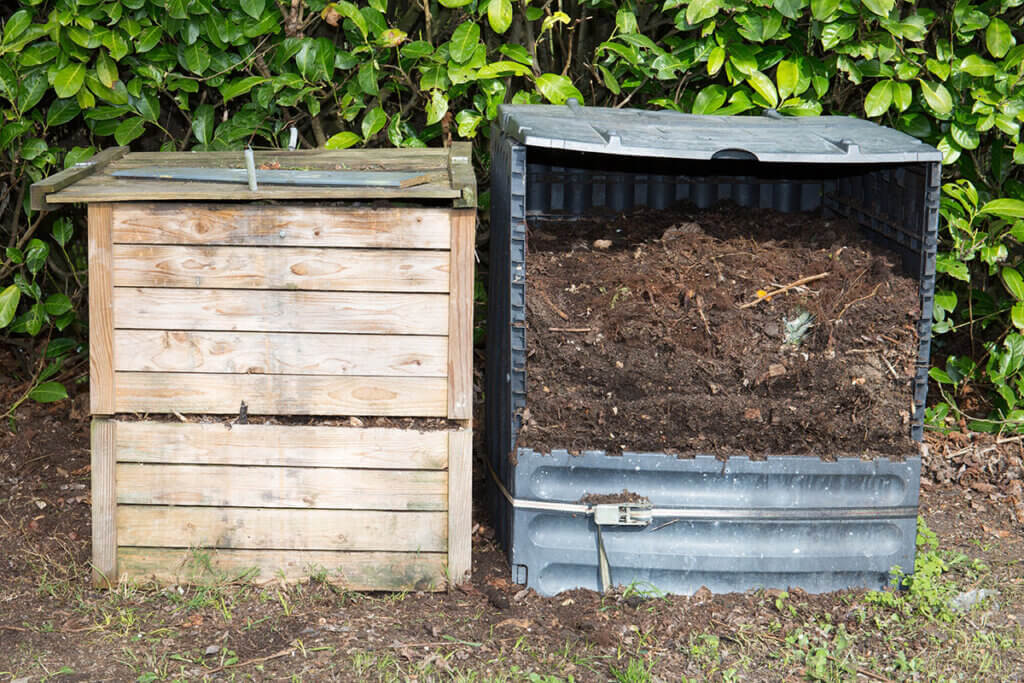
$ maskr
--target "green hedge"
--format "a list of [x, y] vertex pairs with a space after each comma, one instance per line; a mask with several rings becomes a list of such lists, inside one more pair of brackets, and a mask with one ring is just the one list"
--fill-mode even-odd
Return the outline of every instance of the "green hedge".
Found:
[[435, 0], [389, 5], [387, 0], [327, 3], [322, 0], [24, 0], [0, 12], [4, 32], [0, 44], [0, 237], [7, 249], [0, 261], [0, 330], [9, 337], [48, 335], [46, 357], [33, 374], [36, 400], [59, 399], [83, 351], [84, 327], [80, 318], [85, 268], [79, 219], [29, 211], [26, 185], [105, 146], [128, 143], [137, 149], [229, 149], [282, 146], [288, 126], [298, 126], [305, 146], [348, 147], [354, 145], [420, 146], [439, 143], [444, 134], [477, 140], [477, 166], [486, 173], [486, 125], [501, 102], [563, 102], [571, 96], [593, 105], [669, 108], [685, 112], [739, 114], [773, 108], [787, 115], [841, 114], [869, 117], [935, 144], [943, 151], [950, 183], [945, 194], [940, 290], [936, 297], [937, 365], [932, 371], [944, 398], [928, 415], [937, 427], [962, 418], [957, 398], [976, 387], [991, 389], [974, 408], [974, 428], [1012, 428], [1024, 419], [1024, 335], [1024, 280], [1019, 271], [1024, 235], [1024, 151], [1019, 132], [1024, 116], [1024, 45], [1018, 45], [1024, 0], [943, 3], [888, 0], [707, 0], [621, 1]]

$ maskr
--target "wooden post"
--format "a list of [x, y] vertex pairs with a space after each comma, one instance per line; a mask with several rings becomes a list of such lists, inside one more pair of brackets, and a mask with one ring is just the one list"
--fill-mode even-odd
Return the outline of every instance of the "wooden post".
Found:
[[112, 205], [108, 203], [95, 203], [88, 206], [89, 323], [90, 327], [90, 406], [92, 415], [113, 415], [115, 410], [113, 339], [113, 284], [111, 272], [112, 264]]
[[91, 430], [91, 473], [93, 582], [96, 587], [103, 587], [117, 584], [117, 538], [116, 527], [115, 436], [116, 422], [110, 419], [93, 418]]
[[448, 564], [449, 580], [455, 585], [466, 581], [471, 572], [472, 496], [472, 430], [467, 428], [449, 432], [448, 463]]
[[474, 280], [473, 275], [475, 240], [475, 210], [454, 210], [452, 214], [449, 276], [448, 393], [448, 419], [470, 419], [472, 415], [472, 365]]

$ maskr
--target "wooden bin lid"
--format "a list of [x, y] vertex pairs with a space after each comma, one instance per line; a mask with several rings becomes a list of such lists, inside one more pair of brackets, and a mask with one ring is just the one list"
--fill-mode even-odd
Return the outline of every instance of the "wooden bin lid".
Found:
[[114, 172], [149, 167], [171, 170], [176, 169], [245, 169], [244, 152], [129, 152], [127, 146], [103, 150], [90, 159], [33, 184], [31, 188], [31, 205], [34, 210], [48, 210], [67, 203], [156, 201], [340, 200], [392, 200], [441, 202], [457, 208], [476, 207], [476, 186], [471, 161], [471, 143], [458, 141], [449, 148], [317, 150], [272, 150], [255, 152], [256, 167], [321, 171], [407, 172], [418, 177], [418, 184], [408, 187], [284, 185], [260, 184], [258, 191], [250, 191], [247, 184], [204, 181], [129, 178], [115, 176]]

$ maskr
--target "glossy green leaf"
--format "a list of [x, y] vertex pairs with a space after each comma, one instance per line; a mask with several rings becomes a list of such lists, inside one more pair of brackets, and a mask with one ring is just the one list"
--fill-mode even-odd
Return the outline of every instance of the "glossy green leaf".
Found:
[[361, 130], [363, 135], [363, 139], [367, 141], [383, 129], [387, 122], [387, 116], [381, 107], [377, 106], [366, 113], [361, 124]]
[[797, 90], [800, 74], [798, 63], [787, 60], [781, 60], [776, 67], [776, 82], [778, 86], [778, 94], [781, 99], [786, 99]]
[[13, 319], [20, 300], [21, 293], [16, 285], [10, 285], [0, 292], [0, 329], [6, 327]]
[[1000, 198], [988, 202], [983, 205], [979, 211], [980, 213], [994, 215], [1007, 220], [1014, 219], [1024, 218], [1024, 201], [1018, 199], [1008, 198]]
[[838, 9], [840, 4], [840, 0], [811, 0], [810, 4], [813, 17], [819, 21], [826, 21], [833, 16]]
[[532, 70], [528, 66], [515, 62], [502, 60], [488, 64], [477, 71], [476, 78], [481, 79], [493, 78], [511, 75], [520, 76], [527, 76], [532, 74]]
[[72, 303], [69, 297], [62, 293], [54, 293], [47, 297], [44, 302], [44, 306], [48, 314], [52, 316], [56, 316], [66, 312], [72, 308]]
[[1010, 48], [1014, 46], [1016, 42], [1014, 37], [1007, 23], [998, 17], [993, 17], [990, 21], [985, 33], [985, 41], [986, 47], [991, 55], [997, 59], [1001, 59], [1006, 55]]
[[959, 146], [964, 149], [976, 149], [980, 142], [980, 135], [977, 130], [971, 127], [963, 126], [954, 121], [950, 128], [950, 133]]
[[472, 0], [439, 0], [439, 4], [447, 8], [456, 8], [465, 6], [474, 1]]
[[720, 109], [725, 102], [727, 97], [727, 91], [723, 86], [716, 84], [712, 84], [702, 89], [695, 98], [692, 109], [692, 113], [697, 114], [711, 114]]
[[20, 9], [9, 17], [3, 27], [3, 44], [9, 44], [22, 35], [32, 22], [32, 13], [27, 9]]
[[97, 76], [104, 85], [108, 87], [113, 87], [114, 83], [119, 80], [118, 68], [116, 63], [104, 50], [99, 50], [97, 56], [95, 66]]
[[861, 0], [862, 5], [876, 15], [887, 17], [892, 10], [895, 4], [895, 0]]
[[779, 102], [778, 94], [774, 84], [770, 78], [760, 71], [757, 71], [747, 79], [747, 83], [764, 99], [769, 108], [773, 109], [777, 107]]
[[59, 401], [68, 398], [67, 390], [64, 385], [59, 382], [54, 381], [50, 381], [39, 384], [29, 394], [29, 398], [38, 403], [49, 403]]
[[211, 56], [207, 45], [201, 41], [197, 42], [184, 48], [183, 53], [184, 64], [187, 69], [195, 74], [200, 75], [211, 65]]
[[145, 129], [145, 122], [143, 118], [135, 116], [122, 121], [113, 133], [118, 145], [128, 145], [143, 134]]
[[949, 114], [952, 110], [952, 98], [946, 87], [942, 83], [932, 84], [927, 81], [919, 80], [923, 96], [930, 107], [937, 113], [941, 115]]
[[73, 226], [71, 221], [68, 217], [63, 217], [55, 220], [51, 233], [56, 243], [62, 247], [67, 245], [73, 233]]
[[982, 77], [994, 76], [998, 71], [997, 66], [992, 62], [976, 54], [970, 54], [963, 59], [959, 65], [959, 69], [973, 76]]
[[259, 19], [264, 10], [266, 0], [241, 0], [240, 5], [243, 11], [254, 19]]
[[1018, 301], [1024, 301], [1024, 277], [1014, 268], [1008, 266], [1002, 268], [1000, 272], [1001, 279], [1007, 291]]
[[240, 79], [236, 79], [223, 85], [219, 89], [225, 103], [235, 98], [248, 93], [255, 87], [267, 82], [267, 78], [256, 76], [249, 76]]
[[45, 264], [50, 252], [50, 248], [48, 244], [39, 239], [30, 240], [25, 249], [25, 265], [31, 274], [35, 275], [39, 273]]
[[480, 29], [478, 25], [470, 22], [464, 22], [455, 29], [452, 35], [450, 42], [449, 54], [453, 60], [459, 63], [464, 63], [470, 59], [473, 55], [479, 42], [480, 36]]
[[490, 26], [497, 34], [504, 34], [511, 24], [513, 16], [513, 10], [511, 0], [489, 0], [487, 8], [488, 21]]
[[58, 71], [54, 76], [53, 87], [58, 97], [63, 98], [69, 98], [75, 95], [83, 85], [85, 79], [86, 69], [86, 65], [78, 62], [73, 62]]
[[159, 26], [152, 26], [142, 30], [135, 39], [136, 52], [145, 53], [150, 51], [155, 48], [162, 38], [163, 32]]
[[214, 126], [214, 107], [209, 104], [202, 104], [196, 108], [192, 120], [192, 132], [198, 142], [205, 145], [212, 141]]
[[448, 99], [442, 91], [438, 90], [433, 90], [430, 95], [431, 95], [426, 107], [427, 119], [427, 124], [430, 125], [439, 122], [448, 111]]
[[708, 54], [707, 67], [707, 73], [710, 75], [716, 75], [724, 64], [726, 56], [725, 48], [720, 47], [716, 47]]
[[346, 149], [351, 147], [356, 144], [360, 143], [363, 139], [358, 135], [349, 131], [343, 131], [334, 135], [325, 142], [325, 148], [332, 150]]
[[545, 73], [537, 77], [536, 82], [537, 89], [544, 98], [553, 104], [564, 104], [568, 99], [573, 98], [580, 102], [584, 101], [583, 97], [579, 90], [574, 86], [569, 78], [559, 74]]
[[687, 8], [685, 16], [688, 24], [695, 25], [707, 19], [714, 17], [719, 11], [721, 7], [721, 0], [692, 0]]
[[877, 82], [870, 90], [865, 97], [864, 106], [865, 114], [869, 117], [877, 117], [882, 115], [887, 112], [891, 105], [893, 100], [893, 81], [890, 79], [885, 79]]
[[931, 367], [928, 372], [929, 377], [940, 384], [949, 385], [955, 384], [952, 379], [943, 369], [936, 367]]
[[910, 84], [903, 82], [893, 82], [892, 91], [892, 99], [893, 103], [901, 112], [907, 110], [913, 102], [913, 92]]
[[72, 98], [66, 99], [57, 99], [51, 104], [47, 113], [47, 126], [60, 126], [76, 118], [81, 111], [81, 108], [76, 99]]

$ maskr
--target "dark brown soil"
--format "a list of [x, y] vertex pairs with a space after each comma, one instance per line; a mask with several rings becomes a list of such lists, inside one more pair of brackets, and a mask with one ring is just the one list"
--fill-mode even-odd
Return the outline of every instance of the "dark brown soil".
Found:
[[[853, 225], [808, 214], [787, 214], [725, 206], [706, 212], [665, 211], [568, 222], [544, 222], [531, 225], [527, 271], [528, 406], [518, 444], [546, 452], [553, 448], [673, 452], [758, 455], [777, 454], [901, 456], [916, 452], [909, 428], [919, 309], [917, 281], [902, 275], [895, 256], [865, 241]], [[813, 326], [800, 343], [785, 343], [787, 323], [805, 312], [813, 316]], [[827, 276], [745, 308], [739, 306], [795, 280], [828, 272]]]

